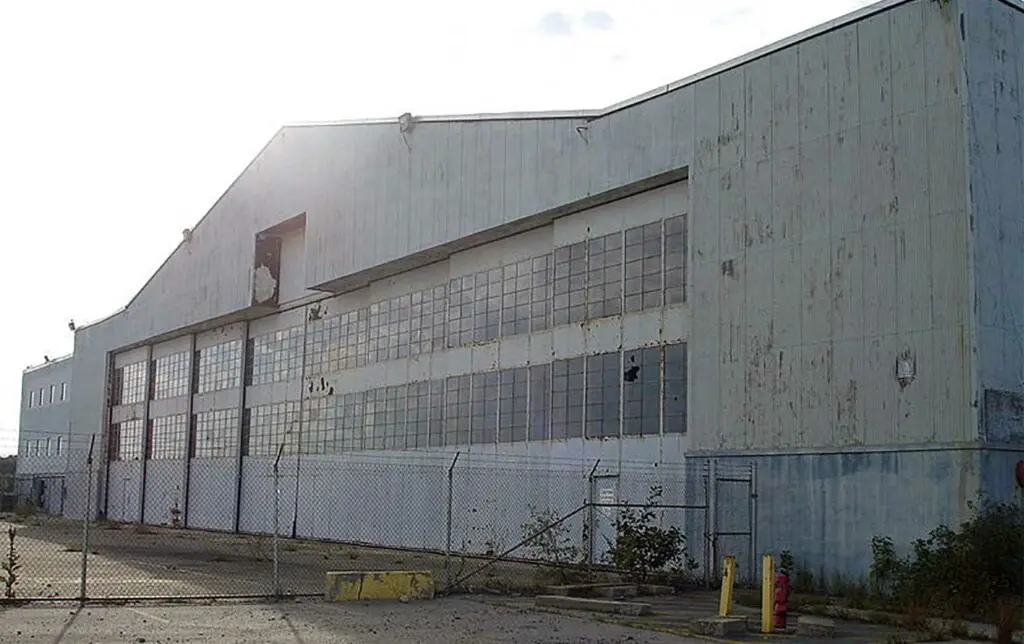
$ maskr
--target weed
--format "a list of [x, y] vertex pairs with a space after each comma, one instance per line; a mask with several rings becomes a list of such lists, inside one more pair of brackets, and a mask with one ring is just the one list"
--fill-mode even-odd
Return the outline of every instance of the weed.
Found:
[[609, 542], [605, 558], [619, 569], [627, 571], [630, 577], [641, 583], [648, 582], [652, 574], [668, 572], [672, 578], [680, 581], [697, 568], [697, 564], [688, 554], [685, 544], [685, 536], [677, 526], [665, 528], [655, 525], [656, 515], [652, 508], [659, 506], [663, 491], [660, 486], [654, 485], [650, 489], [646, 503], [638, 510], [631, 508], [624, 510], [614, 522], [616, 533], [614, 542]]
[[0, 564], [0, 580], [2, 580], [4, 585], [4, 597], [8, 599], [14, 599], [16, 592], [13, 587], [18, 583], [20, 567], [19, 556], [15, 546], [15, 541], [17, 532], [15, 527], [11, 526], [8, 530], [8, 534], [9, 544], [7, 556]]

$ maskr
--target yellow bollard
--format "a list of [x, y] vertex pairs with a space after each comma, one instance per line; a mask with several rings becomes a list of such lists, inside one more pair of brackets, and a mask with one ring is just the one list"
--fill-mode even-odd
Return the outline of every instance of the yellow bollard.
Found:
[[774, 590], [775, 562], [772, 554], [765, 554], [763, 557], [762, 568], [762, 614], [761, 618], [762, 633], [769, 634], [774, 631]]
[[725, 556], [723, 560], [723, 569], [724, 567], [720, 600], [719, 617], [728, 617], [731, 613], [736, 567], [736, 560], [735, 556]]

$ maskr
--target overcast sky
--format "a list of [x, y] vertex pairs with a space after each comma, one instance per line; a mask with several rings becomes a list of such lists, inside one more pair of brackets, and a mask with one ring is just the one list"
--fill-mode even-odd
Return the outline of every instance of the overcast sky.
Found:
[[520, 0], [510, 3], [394, 0], [390, 2], [224, 1], [219, 0], [0, 2], [0, 120], [6, 130], [0, 145], [0, 210], [7, 244], [0, 257], [6, 293], [0, 330], [0, 455], [16, 451], [21, 373], [26, 366], [71, 351], [73, 339], [66, 322], [101, 318], [125, 304], [237, 175], [283, 123], [420, 114], [600, 108], [696, 72], [865, 5], [867, 0]]

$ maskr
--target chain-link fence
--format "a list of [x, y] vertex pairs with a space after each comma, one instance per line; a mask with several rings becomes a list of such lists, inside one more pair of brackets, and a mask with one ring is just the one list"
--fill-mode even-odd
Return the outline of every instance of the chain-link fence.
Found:
[[[87, 507], [65, 507], [63, 518], [23, 508], [3, 524], [7, 541], [0, 556], [0, 574], [15, 580], [4, 589], [20, 599], [256, 597], [322, 595], [327, 571], [430, 570], [439, 591], [535, 592], [554, 584], [631, 581], [676, 585], [708, 585], [717, 575], [716, 560], [723, 554], [755, 552], [753, 523], [733, 527], [736, 511], [721, 512], [715, 503], [754, 503], [754, 472], [750, 466], [725, 470], [700, 461], [658, 465], [545, 458], [471, 454], [363, 455], [346, 460], [280, 453], [271, 457], [120, 461], [67, 473], [63, 485], [88, 492], [67, 497], [88, 500]], [[672, 546], [652, 560], [643, 540], [660, 537]], [[723, 541], [740, 539], [746, 533], [747, 543], [727, 545], [736, 552], [723, 552]], [[735, 481], [747, 482], [746, 496]]]

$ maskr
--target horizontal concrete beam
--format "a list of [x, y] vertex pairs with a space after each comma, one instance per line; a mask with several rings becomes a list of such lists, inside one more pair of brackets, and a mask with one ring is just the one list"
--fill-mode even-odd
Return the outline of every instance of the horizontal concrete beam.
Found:
[[327, 572], [325, 576], [325, 598], [330, 601], [391, 600], [406, 598], [411, 599], [433, 599], [435, 590], [431, 571], [344, 571], [342, 572]]

